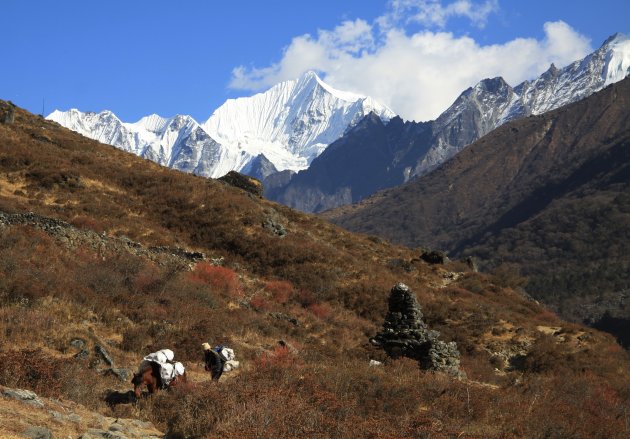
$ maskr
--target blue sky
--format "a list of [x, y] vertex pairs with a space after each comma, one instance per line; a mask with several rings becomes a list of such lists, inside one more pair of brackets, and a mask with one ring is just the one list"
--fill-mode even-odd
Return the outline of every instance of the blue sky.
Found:
[[246, 96], [282, 80], [290, 79], [309, 69], [317, 70], [326, 81], [340, 89], [371, 95], [408, 119], [429, 119], [440, 113], [462, 90], [487, 76], [503, 75], [511, 84], [541, 73], [552, 62], [562, 66], [596, 48], [613, 32], [630, 33], [630, 2], [626, 0], [533, 0], [527, 1], [499, 0], [335, 0], [301, 1], [271, 0], [223, 1], [207, 0], [152, 1], [2, 0], [0, 22], [4, 40], [1, 46], [0, 97], [40, 114], [44, 97], [46, 110], [77, 108], [83, 111], [113, 110], [123, 121], [134, 121], [152, 112], [162, 115], [189, 114], [202, 122], [228, 98]]

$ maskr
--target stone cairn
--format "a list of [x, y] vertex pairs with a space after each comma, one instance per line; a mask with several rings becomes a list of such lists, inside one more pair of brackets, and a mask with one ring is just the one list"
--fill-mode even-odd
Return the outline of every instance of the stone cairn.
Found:
[[438, 339], [440, 335], [438, 331], [430, 330], [422, 320], [423, 315], [414, 293], [404, 283], [399, 283], [392, 288], [388, 301], [389, 310], [385, 318], [382, 331], [369, 340], [373, 344], [383, 348], [388, 355], [393, 358], [404, 356], [418, 361], [421, 368], [427, 370], [441, 371], [457, 377], [465, 376], [459, 369], [460, 355], [455, 342], [447, 343]]

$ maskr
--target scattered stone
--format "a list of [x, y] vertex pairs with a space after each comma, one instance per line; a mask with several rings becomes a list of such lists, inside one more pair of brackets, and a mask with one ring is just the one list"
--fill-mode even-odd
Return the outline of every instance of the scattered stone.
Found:
[[86, 349], [82, 349], [81, 351], [74, 355], [74, 358], [79, 360], [88, 358], [89, 356], [89, 351]]
[[161, 439], [165, 436], [158, 431], [152, 424], [130, 419], [103, 418], [103, 428], [91, 428], [81, 435], [79, 439]]
[[70, 346], [78, 350], [82, 350], [85, 348], [86, 344], [84, 340], [80, 339], [77, 338], [70, 341]]
[[42, 427], [37, 427], [31, 426], [26, 429], [23, 433], [25, 437], [32, 439], [52, 439], [53, 437], [52, 432], [46, 428]]
[[6, 111], [3, 121], [4, 124], [13, 124], [15, 120], [15, 106], [10, 100], [8, 103], [7, 113]]
[[123, 368], [117, 368], [113, 367], [109, 369], [108, 368], [108, 372], [112, 374], [121, 380], [121, 381], [126, 382], [130, 381], [132, 374], [132, 373], [129, 369]]
[[296, 318], [284, 313], [278, 312], [270, 312], [269, 314], [270, 316], [279, 320], [284, 320], [296, 326], [299, 326], [299, 322]]
[[371, 359], [369, 363], [369, 366], [372, 367], [377, 366], [381, 366], [383, 363], [379, 361]]
[[265, 229], [271, 230], [274, 234], [280, 237], [284, 237], [287, 233], [285, 227], [271, 218], [266, 218], [262, 225]]
[[395, 259], [390, 259], [387, 263], [390, 268], [398, 268], [402, 269], [407, 272], [412, 272], [414, 269], [413, 265], [413, 261], [409, 261], [404, 259], [398, 258], [393, 258]]
[[193, 262], [201, 261], [206, 259], [206, 255], [201, 252], [193, 252], [177, 247], [157, 246], [149, 247], [149, 251], [160, 253], [169, 253], [175, 256], [192, 261]]
[[16, 389], [11, 389], [5, 388], [2, 392], [4, 396], [8, 397], [33, 406], [39, 408], [43, 408], [44, 404], [34, 392], [28, 390]]
[[29, 225], [45, 232], [65, 245], [69, 247], [88, 246], [101, 252], [111, 249], [117, 251], [123, 250], [136, 255], [146, 257], [161, 265], [172, 264], [189, 267], [190, 263], [205, 259], [205, 255], [200, 252], [194, 252], [175, 247], [160, 246], [156, 247], [146, 247], [125, 237], [110, 237], [105, 234], [100, 234], [88, 229], [79, 229], [66, 222], [56, 219], [35, 214], [31, 212], [20, 214], [11, 214], [0, 211], [0, 228], [16, 225]]
[[69, 420], [76, 423], [80, 423], [83, 421], [82, 417], [74, 413], [70, 413], [65, 417]]
[[450, 261], [445, 252], [433, 250], [434, 251], [423, 251], [419, 258], [430, 264], [446, 264]]
[[422, 320], [423, 316], [415, 295], [405, 284], [399, 283], [391, 289], [388, 301], [389, 310], [385, 318], [382, 331], [370, 340], [372, 344], [382, 347], [390, 357], [395, 358], [403, 356], [417, 360], [422, 369], [440, 371], [458, 377], [462, 377], [464, 373], [459, 370], [460, 356], [455, 342], [446, 342], [439, 340], [439, 331], [430, 330]]
[[470, 271], [474, 272], [478, 272], [478, 267], [476, 261], [472, 256], [467, 256], [464, 261], [467, 265]]
[[107, 351], [104, 347], [100, 345], [96, 345], [94, 349], [95, 349], [96, 354], [100, 356], [109, 366], [113, 366], [114, 362], [113, 360]]
[[232, 186], [236, 187], [254, 195], [259, 198], [262, 198], [263, 194], [263, 187], [262, 183], [258, 180], [252, 177], [239, 173], [235, 171], [231, 171], [217, 180], [222, 181]]

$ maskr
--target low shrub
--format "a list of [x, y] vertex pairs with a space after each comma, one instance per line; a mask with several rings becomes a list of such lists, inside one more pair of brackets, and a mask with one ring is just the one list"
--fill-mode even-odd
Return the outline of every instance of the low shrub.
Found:
[[241, 292], [240, 284], [236, 272], [226, 267], [212, 265], [208, 263], [203, 262], [196, 264], [189, 276], [191, 280], [208, 284], [216, 291], [229, 296], [238, 296]]

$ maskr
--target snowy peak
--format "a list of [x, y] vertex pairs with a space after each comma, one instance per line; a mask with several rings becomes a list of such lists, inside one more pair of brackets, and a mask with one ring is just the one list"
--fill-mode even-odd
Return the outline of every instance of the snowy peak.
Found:
[[434, 129], [435, 135], [434, 144], [415, 169], [414, 175], [424, 174], [454, 155], [462, 148], [506, 122], [517, 118], [544, 113], [587, 97], [603, 88], [607, 85], [622, 80], [630, 73], [630, 38], [622, 34], [615, 34], [605, 41], [601, 47], [584, 58], [560, 69], [553, 64], [540, 76], [530, 81], [525, 81], [513, 88], [501, 78], [485, 79], [462, 93], [453, 104], [436, 120]]
[[605, 80], [606, 85], [619, 81], [627, 76], [630, 72], [630, 37], [619, 33], [617, 33], [607, 40], [602, 47], [607, 49], [605, 59], [605, 68], [603, 72], [603, 76]]
[[133, 123], [124, 123], [108, 110], [98, 113], [83, 113], [75, 109], [64, 112], [55, 111], [47, 117], [88, 137], [107, 143], [170, 167], [211, 177], [217, 178], [232, 170], [265, 174], [274, 171], [305, 169], [331, 143], [339, 138], [366, 115], [373, 112], [384, 121], [395, 116], [391, 110], [368, 97], [335, 89], [327, 84], [314, 72], [307, 72], [299, 78], [279, 83], [262, 94], [225, 101], [202, 126], [189, 116], [181, 114], [167, 119], [154, 113]]
[[295, 171], [304, 169], [331, 143], [343, 135], [346, 130], [372, 111], [384, 120], [388, 120], [395, 115], [391, 110], [367, 97], [337, 90], [323, 82], [315, 72], [307, 72], [297, 79], [285, 81], [275, 85], [265, 92], [253, 96], [229, 100], [215, 111], [203, 125], [204, 129], [214, 138], [231, 149], [237, 149], [254, 158], [262, 153], [280, 171], [287, 169]]
[[137, 122], [129, 125], [135, 127], [139, 131], [144, 130], [152, 132], [157, 133], [163, 130], [166, 125], [169, 121], [169, 118], [165, 118], [160, 116], [156, 114], [152, 114], [142, 118]]

